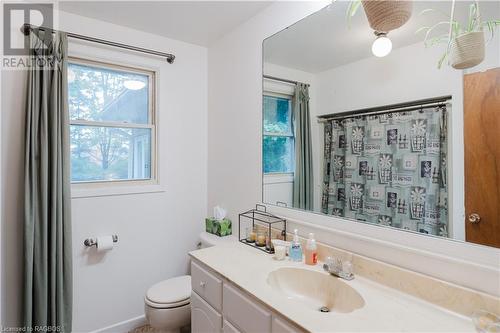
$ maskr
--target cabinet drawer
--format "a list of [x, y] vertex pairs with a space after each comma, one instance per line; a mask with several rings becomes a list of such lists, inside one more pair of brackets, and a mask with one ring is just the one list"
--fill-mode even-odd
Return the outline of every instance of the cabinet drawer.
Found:
[[221, 333], [222, 316], [206, 302], [195, 292], [192, 292], [191, 297], [191, 329], [192, 333]]
[[220, 312], [222, 308], [222, 281], [213, 274], [209, 272], [198, 264], [192, 261], [191, 266], [191, 272], [192, 290], [194, 291], [212, 306]]
[[236, 329], [233, 325], [226, 320], [224, 318], [223, 323], [222, 332], [225, 333], [241, 333], [240, 331]]
[[242, 332], [251, 333], [257, 332], [262, 333], [267, 333], [271, 331], [271, 314], [253, 300], [244, 295], [234, 287], [224, 284], [223, 289], [223, 315], [229, 319], [231, 323], [234, 323]]

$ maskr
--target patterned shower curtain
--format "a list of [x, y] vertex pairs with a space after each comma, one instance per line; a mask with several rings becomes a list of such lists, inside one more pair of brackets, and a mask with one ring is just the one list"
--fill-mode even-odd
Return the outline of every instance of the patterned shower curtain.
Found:
[[448, 222], [447, 199], [448, 195], [447, 176], [447, 115], [450, 104], [436, 107], [424, 107], [418, 110], [397, 112], [345, 118], [328, 121], [324, 127], [324, 163], [322, 209], [322, 213], [429, 234], [448, 237]]

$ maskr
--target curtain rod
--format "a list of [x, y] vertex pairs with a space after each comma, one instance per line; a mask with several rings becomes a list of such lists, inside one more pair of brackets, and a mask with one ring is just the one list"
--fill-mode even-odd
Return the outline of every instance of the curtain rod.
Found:
[[443, 105], [446, 101], [451, 100], [452, 96], [443, 96], [439, 97], [419, 100], [411, 102], [401, 103], [362, 109], [332, 114], [318, 116], [318, 122], [324, 122], [335, 119], [360, 116], [367, 115], [376, 115], [395, 112], [398, 111], [404, 111], [417, 110], [426, 107]]
[[[286, 79], [284, 79], [272, 76], [267, 75], [263, 75], [263, 78], [271, 80], [283, 82], [288, 83], [295, 85], [302, 82], [300, 82]], [[304, 84], [309, 87], [311, 85], [306, 83]]]
[[[68, 37], [82, 40], [90, 42], [98, 43], [106, 45], [125, 49], [138, 52], [149, 54], [166, 58], [166, 61], [170, 64], [174, 63], [175, 55], [168, 53], [158, 51], [124, 44], [106, 40], [87, 36], [82, 35], [69, 32], [65, 32]], [[45, 27], [37, 27], [26, 23], [22, 25], [21, 30], [24, 35], [27, 36], [35, 29], [52, 32], [53, 33], [57, 31], [53, 29]]]

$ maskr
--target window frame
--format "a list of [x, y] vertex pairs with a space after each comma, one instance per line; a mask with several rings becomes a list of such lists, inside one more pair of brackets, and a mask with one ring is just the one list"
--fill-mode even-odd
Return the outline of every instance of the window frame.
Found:
[[[293, 171], [289, 172], [266, 172], [262, 170], [264, 176], [278, 177], [282, 178], [281, 176], [287, 177], [287, 179], [291, 177], [292, 181], [295, 173], [295, 137], [292, 114], [293, 110], [293, 95], [290, 94], [274, 92], [269, 90], [264, 90], [262, 96], [262, 101], [267, 96], [288, 99], [290, 102], [290, 116], [291, 128], [290, 135], [280, 133], [270, 132], [264, 132], [264, 126], [262, 126], [262, 139], [263, 141], [265, 136], [283, 137], [287, 137], [292, 138], [293, 142], [292, 156], [293, 164]], [[262, 108], [263, 113], [262, 116], [262, 120], [263, 122], [265, 117], [264, 112], [264, 108]], [[262, 151], [262, 158], [264, 158], [264, 151]]]
[[68, 56], [68, 65], [73, 64], [123, 72], [144, 75], [148, 76], [148, 124], [143, 124], [126, 122], [106, 121], [95, 121], [79, 119], [71, 119], [68, 108], [69, 125], [96, 127], [147, 129], [151, 130], [150, 173], [150, 178], [124, 179], [98, 180], [78, 181], [71, 180], [71, 186], [77, 189], [90, 188], [88, 187], [117, 186], [156, 185], [158, 185], [158, 145], [157, 98], [157, 82], [158, 76], [156, 70], [133, 65], [126, 65], [113, 63], [106, 61], [92, 59], [73, 56]]

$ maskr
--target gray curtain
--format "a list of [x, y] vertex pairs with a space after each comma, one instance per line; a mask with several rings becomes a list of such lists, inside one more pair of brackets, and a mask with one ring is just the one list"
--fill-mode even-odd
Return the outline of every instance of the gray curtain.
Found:
[[30, 34], [30, 58], [32, 62], [28, 76], [25, 140], [24, 266], [24, 324], [28, 329], [37, 326], [53, 326], [53, 331], [70, 332], [72, 328], [72, 262], [71, 239], [69, 133], [69, 123], [67, 107], [67, 37], [62, 33], [53, 34], [35, 30]]
[[312, 154], [311, 129], [310, 119], [309, 98], [309, 92], [308, 85], [301, 83], [297, 83], [295, 89], [293, 104], [293, 120], [295, 135], [295, 169], [293, 191], [293, 207], [308, 210], [313, 210], [313, 177]]

